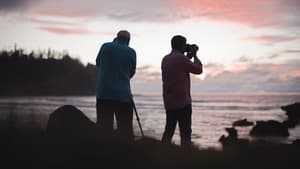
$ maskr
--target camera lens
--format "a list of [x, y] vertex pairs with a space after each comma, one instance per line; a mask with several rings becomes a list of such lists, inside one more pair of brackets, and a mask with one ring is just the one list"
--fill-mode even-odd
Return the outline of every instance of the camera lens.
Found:
[[190, 44], [186, 44], [186, 50], [184, 51], [189, 52], [191, 51], [191, 45]]

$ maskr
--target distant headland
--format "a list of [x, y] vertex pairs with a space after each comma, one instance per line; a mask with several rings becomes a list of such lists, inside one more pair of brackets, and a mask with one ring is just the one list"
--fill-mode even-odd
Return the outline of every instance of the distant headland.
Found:
[[49, 49], [45, 51], [32, 51], [26, 54], [23, 49], [15, 48], [11, 50], [3, 49], [0, 53], [0, 75], [1, 79], [0, 88], [0, 96], [21, 96], [25, 95], [28, 96], [51, 95], [91, 95], [95, 93], [96, 74], [97, 70], [96, 66], [92, 64], [88, 64], [85, 66], [79, 59], [75, 59], [66, 52], [59, 52]]

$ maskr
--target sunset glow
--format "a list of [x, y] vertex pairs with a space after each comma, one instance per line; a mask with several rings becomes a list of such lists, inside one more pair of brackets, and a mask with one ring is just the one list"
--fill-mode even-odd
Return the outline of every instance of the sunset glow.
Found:
[[162, 57], [170, 52], [170, 40], [173, 35], [182, 34], [188, 39], [188, 43], [196, 43], [200, 47], [198, 55], [204, 65], [204, 74], [195, 80], [201, 79], [199, 90], [206, 85], [212, 85], [228, 81], [234, 76], [236, 85], [242, 85], [243, 80], [251, 78], [253, 82], [263, 86], [271, 82], [286, 85], [284, 91], [300, 91], [296, 84], [300, 82], [300, 11], [300, 0], [265, 0], [261, 1], [241, 0], [232, 1], [228, 0], [213, 1], [209, 0], [156, 0], [150, 1], [138, 0], [116, 1], [99, 0], [79, 1], [68, 0], [62, 1], [40, 0], [0, 1], [0, 30], [1, 36], [0, 43], [1, 49], [11, 49], [15, 43], [28, 52], [32, 50], [45, 49], [66, 50], [73, 56], [81, 59], [84, 64], [90, 63], [95, 64], [95, 59], [101, 44], [112, 40], [119, 29], [128, 29], [132, 35], [130, 44], [137, 52], [137, 66], [144, 71], [137, 72], [134, 83], [141, 84], [146, 81], [160, 85], [160, 66]]

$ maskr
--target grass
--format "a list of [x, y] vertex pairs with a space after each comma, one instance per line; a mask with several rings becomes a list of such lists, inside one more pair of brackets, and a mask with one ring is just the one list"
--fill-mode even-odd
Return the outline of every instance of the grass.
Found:
[[[289, 168], [299, 165], [300, 144], [278, 144], [263, 142], [236, 145], [230, 144], [221, 150], [213, 149], [200, 149], [197, 147], [183, 147], [173, 144], [165, 144], [158, 140], [146, 137], [126, 144], [116, 136], [108, 137], [102, 134], [96, 125], [92, 122], [79, 110], [72, 106], [63, 106], [55, 111], [51, 114], [48, 122], [48, 126], [46, 131], [31, 127], [24, 127], [28, 130], [18, 130], [13, 123], [15, 116], [9, 117], [6, 123], [0, 123], [0, 148], [2, 156], [0, 164], [6, 168], [37, 168], [41, 169], [65, 168], [113, 168], [146, 169], [175, 169], [200, 168], [215, 169], [219, 168], [234, 169], [255, 169], [259, 168], [266, 169]], [[28, 125], [35, 126], [34, 122], [29, 120]]]
[[116, 138], [108, 140], [99, 136], [92, 138], [83, 136], [50, 138], [46, 133], [36, 132], [38, 133], [30, 132], [30, 135], [19, 134], [13, 131], [6, 131], [1, 133], [1, 151], [3, 155], [1, 164], [7, 166], [7, 168], [97, 168], [131, 168], [129, 169], [142, 168], [150, 169], [159, 168], [169, 169], [184, 168], [207, 168], [211, 169], [218, 168], [244, 168], [248, 169], [259, 168], [289, 168], [292, 166], [297, 166], [300, 149], [300, 145], [266, 144], [252, 144], [243, 147], [237, 146], [226, 147], [222, 150], [208, 149], [199, 149], [195, 147], [189, 148], [183, 148], [179, 146], [171, 144], [164, 144], [159, 141], [152, 138], [146, 138], [138, 140], [131, 144], [124, 144]]

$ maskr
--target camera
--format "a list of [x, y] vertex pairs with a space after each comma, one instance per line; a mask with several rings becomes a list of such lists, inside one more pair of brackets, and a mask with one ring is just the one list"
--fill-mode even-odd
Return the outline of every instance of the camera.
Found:
[[198, 46], [195, 44], [186, 44], [186, 47], [185, 52], [189, 53], [198, 51]]

